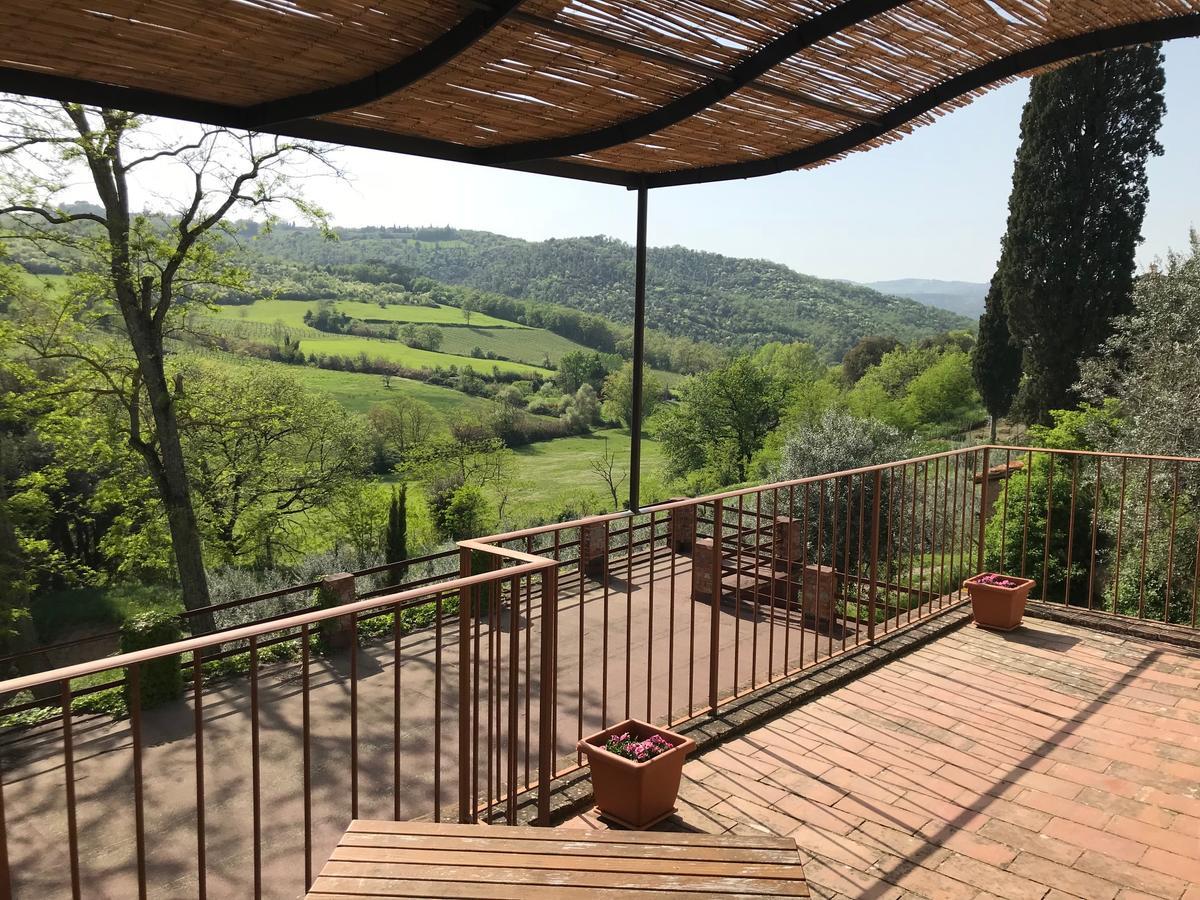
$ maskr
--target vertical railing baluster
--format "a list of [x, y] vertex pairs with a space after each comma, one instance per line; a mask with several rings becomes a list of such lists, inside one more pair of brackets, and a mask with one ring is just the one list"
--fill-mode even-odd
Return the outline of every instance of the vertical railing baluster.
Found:
[[676, 566], [677, 562], [676, 541], [676, 524], [679, 514], [678, 509], [668, 510], [666, 524], [666, 545], [669, 555], [668, 594], [669, 599], [668, 640], [667, 698], [666, 721], [668, 727], [673, 726], [675, 709], [673, 700], [676, 616]]
[[358, 727], [358, 616], [352, 613], [349, 617], [350, 634], [349, 642], [350, 716], [351, 772], [351, 812], [353, 820], [359, 818], [359, 752]]
[[853, 476], [846, 476], [845, 509], [843, 563], [844, 564], [841, 611], [841, 650], [845, 652], [847, 645], [848, 621], [848, 602], [851, 568], [850, 554], [853, 511]]
[[1120, 614], [1120, 575], [1123, 546], [1123, 530], [1125, 514], [1128, 461], [1128, 457], [1122, 456], [1121, 461], [1121, 481], [1119, 493], [1118, 527], [1117, 531], [1113, 586], [1113, 614]]
[[254, 898], [260, 898], [262, 894], [261, 800], [260, 739], [258, 681], [258, 649], [256, 636], [251, 635], [249, 642], [251, 729], [252, 805], [253, 853], [253, 870]]
[[1092, 611], [1094, 603], [1094, 579], [1096, 574], [1098, 529], [1099, 520], [1101, 515], [1102, 495], [1101, 488], [1102, 466], [1102, 457], [1096, 456], [1095, 488], [1092, 515], [1091, 541], [1087, 595], [1087, 608]]
[[[443, 685], [444, 593], [440, 591], [435, 596], [435, 634], [434, 665], [435, 671], [433, 741], [434, 745], [433, 774], [433, 803], [432, 818], [435, 823], [441, 822], [442, 788], [442, 751], [443, 729], [442, 719]], [[399, 691], [400, 683], [401, 657], [398, 655], [396, 662], [397, 669], [395, 687]]]
[[[584, 696], [585, 620], [585, 574], [582, 553], [583, 528], [581, 526], [578, 530], [580, 548], [578, 556], [577, 569], [579, 584], [579, 594], [578, 598], [579, 608], [577, 667], [577, 742], [582, 740], [584, 733]], [[608, 548], [606, 542], [604, 549], [603, 567], [607, 571], [608, 563]], [[582, 754], [577, 752], [577, 762], [582, 765]]]
[[610, 602], [610, 576], [609, 572], [610, 542], [610, 520], [605, 519], [604, 526], [603, 594], [602, 610], [603, 618], [601, 663], [602, 672], [601, 715], [601, 729], [606, 728], [610, 724], [608, 714], [609, 650]]
[[72, 897], [76, 900], [81, 897], [75, 782], [72, 710], [72, 695], [69, 678], [61, 682], [60, 698], [62, 714], [64, 775], [68, 839], [68, 853], [72, 892]]
[[1166, 581], [1164, 592], [1164, 603], [1163, 622], [1169, 622], [1170, 617], [1169, 610], [1174, 567], [1174, 555], [1177, 525], [1177, 518], [1179, 487], [1180, 463], [1176, 461], [1173, 471], [1173, 478], [1171, 512], [1168, 546], [1168, 555]]
[[624, 718], [629, 719], [631, 715], [631, 679], [633, 609], [632, 603], [633, 593], [633, 571], [632, 564], [635, 538], [634, 523], [635, 516], [630, 512], [629, 517], [626, 550], [626, 609], [625, 632], [625, 679], [624, 702]]
[[649, 590], [647, 605], [648, 611], [647, 637], [646, 684], [646, 722], [653, 722], [652, 705], [653, 674], [654, 622], [654, 606], [655, 588], [654, 567], [656, 523], [655, 514], [652, 510], [650, 516], [650, 548], [648, 578]]
[[143, 767], [141, 688], [141, 663], [135, 663], [128, 668], [127, 676], [129, 689], [130, 721], [132, 744], [134, 789], [136, 862], [139, 900], [146, 900], [147, 894]]
[[310, 626], [306, 623], [301, 626], [301, 683], [302, 705], [302, 762], [304, 853], [305, 889], [309, 890], [312, 885], [312, 831], [311, 782], [311, 716], [309, 664], [310, 658]]
[[719, 693], [720, 619], [721, 584], [722, 568], [721, 564], [723, 535], [723, 501], [719, 499], [713, 501], [713, 524], [712, 529], [713, 541], [710, 608], [709, 702], [710, 711], [715, 712], [718, 706]]
[[[740, 638], [742, 611], [741, 583], [742, 573], [742, 541], [744, 517], [744, 495], [739, 493], [737, 497], [737, 516], [734, 534], [735, 548], [735, 571], [732, 601], [734, 612], [733, 684], [732, 697], [739, 697], [740, 673], [740, 655], [741, 643]], [[714, 552], [718, 561], [722, 555], [722, 548], [714, 537]], [[714, 584], [714, 593], [720, 593], [720, 569], [718, 565], [718, 577]]]
[[1026, 577], [1027, 550], [1029, 523], [1029, 514], [1031, 499], [1031, 487], [1034, 475], [1033, 470], [1033, 451], [1029, 450], [1027, 456], [1024, 507], [1024, 515], [1021, 550], [1021, 558], [1020, 574], [1022, 578]]
[[555, 748], [551, 745], [552, 721], [556, 707], [556, 686], [555, 643], [557, 599], [557, 567], [551, 567], [542, 571], [540, 657], [539, 668], [539, 721], [537, 823], [544, 826], [550, 826], [550, 803], [555, 760]]
[[5, 808], [3, 782], [3, 768], [0, 764], [0, 900], [11, 900], [13, 892], [8, 850], [8, 838], [7, 817]]
[[868, 642], [874, 644], [876, 637], [876, 625], [875, 621], [877, 604], [879, 547], [879, 536], [882, 496], [882, 470], [877, 468], [873, 474], [872, 499], [872, 530], [869, 572], [868, 599]]
[[203, 651], [193, 651], [192, 666], [194, 724], [195, 741], [197, 860], [197, 896], [202, 900], [207, 896], [206, 826], [205, 771], [204, 738], [203, 692], [203, 666], [202, 661]]
[[[777, 574], [776, 561], [776, 544], [775, 540], [777, 535], [774, 516], [778, 516], [779, 502], [779, 488], [772, 488], [772, 496], [771, 509], [772, 513], [771, 526], [769, 531], [771, 550], [768, 559], [768, 574], [770, 581], [768, 627], [768, 654], [767, 683], [773, 683], [773, 673], [775, 634]], [[790, 538], [787, 545], [790, 546]]]
[[[804, 487], [802, 536], [799, 595], [801, 605], [799, 647], [799, 670], [806, 666], [804, 652], [806, 616], [805, 604], [806, 584], [809, 553], [809, 518], [811, 482], [805, 482]], [[816, 642], [817, 624], [814, 619], [814, 661], [817, 654]]]
[[1065, 607], [1069, 606], [1069, 601], [1072, 577], [1072, 573], [1074, 542], [1074, 532], [1076, 517], [1079, 458], [1078, 455], [1072, 455], [1071, 486], [1070, 503], [1068, 525], [1068, 538], [1065, 585], [1063, 603]]
[[1005, 449], [1005, 472], [1002, 502], [1002, 512], [1001, 527], [1000, 550], [998, 566], [998, 572], [1004, 575], [1007, 557], [1007, 527], [1010, 486], [1012, 476], [1011, 465], [1011, 450]]
[[518, 707], [520, 652], [518, 624], [521, 594], [519, 576], [515, 576], [512, 580], [510, 590], [508, 674], [507, 771], [508, 791], [506, 820], [509, 825], [515, 825], [517, 820], [518, 772], [518, 755], [517, 751], [518, 731]]
[[[393, 607], [393, 632], [394, 658], [392, 711], [393, 719], [393, 819], [399, 822], [402, 818], [402, 749], [401, 745], [402, 719], [401, 697], [402, 685], [402, 609], [398, 602]], [[435, 728], [440, 722], [440, 692], [435, 690]], [[440, 770], [440, 755], [435, 749], [434, 760], [434, 772], [435, 778]], [[435, 810], [441, 805], [435, 788], [434, 805]], [[437, 616], [438, 629], [440, 631], [441, 617]], [[440, 634], [435, 645], [440, 649]], [[440, 665], [436, 667], [440, 673]]]
[[1049, 452], [1048, 457], [1047, 490], [1047, 501], [1043, 555], [1043, 570], [1041, 584], [1041, 600], [1049, 600], [1048, 572], [1052, 527], [1052, 516], [1054, 504], [1054, 479], [1056, 456], [1055, 452]]
[[1140, 583], [1138, 614], [1140, 620], [1145, 618], [1145, 598], [1146, 568], [1151, 517], [1153, 473], [1153, 460], [1147, 459], [1146, 464], [1146, 485], [1144, 507], [1143, 533], [1139, 579]]

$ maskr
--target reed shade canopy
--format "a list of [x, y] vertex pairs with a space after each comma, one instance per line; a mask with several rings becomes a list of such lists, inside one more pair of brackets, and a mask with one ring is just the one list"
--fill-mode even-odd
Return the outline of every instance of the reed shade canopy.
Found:
[[0, 5], [0, 90], [88, 103], [330, 142], [646, 188], [740, 178], [817, 165], [897, 139], [995, 85], [1088, 52], [1200, 33], [1200, 0], [584, 0], [24, 0], [5, 0]]

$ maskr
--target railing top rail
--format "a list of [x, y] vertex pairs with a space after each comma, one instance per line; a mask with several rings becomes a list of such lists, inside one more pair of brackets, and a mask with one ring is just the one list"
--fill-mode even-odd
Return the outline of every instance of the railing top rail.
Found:
[[554, 559], [533, 558], [527, 562], [505, 569], [457, 578], [439, 584], [356, 601], [325, 609], [318, 610], [171, 643], [143, 650], [111, 656], [0, 682], [0, 697], [44, 685], [87, 676], [113, 669], [144, 663], [167, 656], [198, 651], [214, 645], [231, 643], [358, 613], [423, 597], [433, 598], [440, 594], [452, 593], [479, 584], [503, 580], [543, 570], [558, 565]]
[[532, 527], [476, 539], [474, 543], [488, 545], [529, 537], [562, 529], [579, 527], [627, 518], [633, 515], [649, 515], [687, 506], [710, 503], [775, 489], [781, 489], [894, 468], [899, 466], [918, 464], [944, 458], [972, 453], [987, 449], [985, 445], [960, 448], [889, 462], [790, 480], [734, 489], [725, 492], [697, 497], [666, 501], [641, 508], [636, 514], [628, 510], [591, 516], [564, 522]]
[[1110, 451], [1098, 451], [1075, 449], [1024, 446], [1018, 445], [981, 445], [973, 449], [984, 449], [1017, 452], [1024, 454], [1029, 453], [1047, 453], [1067, 455], [1121, 459], [1128, 459], [1182, 463], [1200, 463], [1200, 457], [1173, 456], [1169, 455]]

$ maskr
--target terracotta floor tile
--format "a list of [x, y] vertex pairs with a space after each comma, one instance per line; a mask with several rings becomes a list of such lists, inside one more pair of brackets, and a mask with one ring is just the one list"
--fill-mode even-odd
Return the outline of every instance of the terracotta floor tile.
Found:
[[1161, 645], [1047, 621], [1029, 620], [1009, 636], [964, 627], [920, 648], [689, 763], [685, 775], [704, 780], [684, 788], [680, 814], [688, 827], [717, 832], [729, 829], [791, 833], [798, 841], [815, 898], [886, 900], [1068, 900], [1200, 900], [1200, 796], [1196, 795], [1190, 728], [1200, 732], [1200, 703], [1171, 693], [1200, 682], [1200, 656]]

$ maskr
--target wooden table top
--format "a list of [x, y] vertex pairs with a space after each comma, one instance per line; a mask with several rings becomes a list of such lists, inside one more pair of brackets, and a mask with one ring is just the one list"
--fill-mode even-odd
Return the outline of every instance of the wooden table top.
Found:
[[348, 897], [441, 897], [534, 900], [541, 898], [594, 898], [599, 890], [617, 890], [625, 897], [677, 900], [695, 897], [809, 897], [795, 840], [781, 837], [659, 832], [610, 831], [354, 820], [307, 895], [308, 900], [344, 900]]

